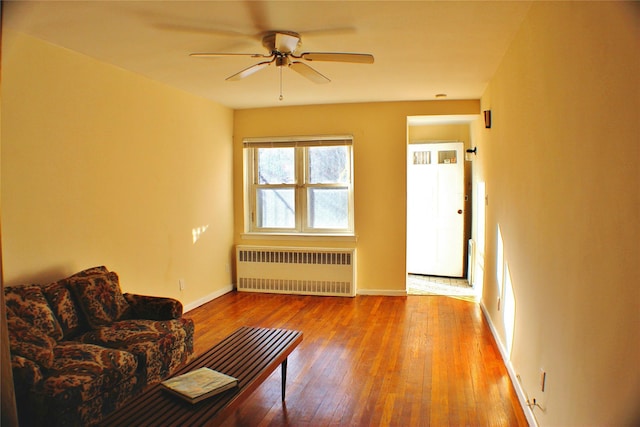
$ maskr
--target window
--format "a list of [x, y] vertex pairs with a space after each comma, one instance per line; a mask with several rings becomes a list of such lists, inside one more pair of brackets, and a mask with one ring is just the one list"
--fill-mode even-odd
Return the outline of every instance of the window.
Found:
[[264, 138], [244, 139], [246, 190], [246, 216], [248, 225], [248, 231], [260, 233], [337, 234], [353, 234], [353, 209], [352, 138], [343, 136], [326, 137]]

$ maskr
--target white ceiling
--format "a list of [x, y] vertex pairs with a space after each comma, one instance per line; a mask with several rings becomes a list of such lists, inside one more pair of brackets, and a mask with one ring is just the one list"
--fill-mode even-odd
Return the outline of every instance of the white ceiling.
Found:
[[[508, 1], [262, 1], [7, 1], [3, 6], [3, 25], [47, 41], [236, 109], [291, 105], [412, 100], [434, 100], [436, 94], [447, 93], [447, 99], [479, 99], [530, 7], [530, 2]], [[279, 69], [273, 65], [240, 81], [228, 82], [225, 78], [259, 61], [249, 57], [194, 58], [188, 55], [192, 52], [224, 52], [267, 53], [262, 46], [260, 34], [268, 30], [286, 30], [299, 32], [302, 37], [302, 51], [353, 52], [374, 54], [375, 64], [313, 62], [312, 66], [333, 81], [319, 86], [287, 68], [282, 73], [284, 99], [279, 101]]]

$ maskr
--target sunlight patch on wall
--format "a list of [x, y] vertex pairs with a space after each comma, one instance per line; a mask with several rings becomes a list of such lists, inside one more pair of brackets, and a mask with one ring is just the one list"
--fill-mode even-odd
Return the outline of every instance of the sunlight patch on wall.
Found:
[[506, 348], [508, 354], [511, 355], [515, 328], [515, 314], [516, 308], [515, 297], [513, 289], [511, 277], [508, 264], [505, 263], [504, 270], [504, 277], [505, 281], [504, 285], [504, 294], [503, 298], [504, 304], [503, 318], [505, 330]]
[[192, 231], [193, 244], [195, 244], [202, 236], [206, 231], [208, 229], [209, 225], [208, 224], [195, 228], [193, 228]]
[[505, 335], [505, 346], [507, 352], [510, 356], [513, 345], [515, 326], [515, 320], [516, 304], [512, 281], [508, 263], [505, 256], [503, 236], [499, 224], [497, 230], [496, 266], [497, 288], [497, 310], [502, 312]]
[[497, 242], [496, 265], [496, 273], [498, 289], [498, 310], [500, 310], [503, 293], [504, 283], [504, 270], [505, 266], [504, 257], [504, 245], [500, 227], [498, 224], [497, 231]]

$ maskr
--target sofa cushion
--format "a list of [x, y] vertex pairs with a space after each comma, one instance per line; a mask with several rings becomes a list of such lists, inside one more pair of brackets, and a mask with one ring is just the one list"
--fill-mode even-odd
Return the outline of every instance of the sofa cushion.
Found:
[[62, 328], [57, 320], [46, 299], [39, 285], [23, 285], [21, 286], [11, 286], [5, 288], [5, 301], [7, 308], [11, 309], [15, 314], [45, 334], [56, 340], [60, 340], [63, 336]]
[[131, 353], [78, 342], [62, 342], [54, 348], [55, 355], [54, 362], [43, 384], [43, 394], [61, 403], [74, 406], [82, 404], [122, 382], [134, 376], [137, 369], [137, 361]]
[[49, 302], [49, 304], [60, 324], [63, 332], [63, 338], [67, 339], [74, 336], [83, 330], [83, 326], [85, 322], [83, 314], [78, 309], [73, 296], [69, 288], [61, 281], [42, 286], [42, 290]]
[[78, 338], [84, 342], [125, 350], [132, 353], [137, 357], [142, 378], [147, 383], [157, 382], [167, 377], [193, 353], [193, 337], [194, 325], [192, 320], [187, 318], [181, 318], [172, 320], [161, 321], [133, 319], [116, 322], [111, 325], [87, 332]]
[[12, 354], [22, 356], [35, 362], [46, 368], [50, 368], [54, 360], [54, 348], [56, 344], [55, 340], [38, 329], [34, 327], [13, 313], [12, 309], [7, 309], [7, 325], [9, 336], [9, 341]]
[[79, 276], [67, 279], [69, 286], [72, 290], [85, 317], [92, 328], [98, 328], [129, 317], [131, 311], [128, 303], [121, 292], [118, 275], [114, 272], [107, 272], [109, 273], [90, 275], [85, 277]]

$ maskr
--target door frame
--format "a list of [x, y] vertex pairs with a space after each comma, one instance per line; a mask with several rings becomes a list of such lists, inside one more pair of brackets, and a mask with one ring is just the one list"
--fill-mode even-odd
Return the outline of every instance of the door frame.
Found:
[[[462, 139], [463, 145], [463, 150], [471, 148], [473, 144], [472, 140], [473, 136], [471, 129], [471, 124], [475, 121], [481, 118], [481, 114], [467, 114], [465, 115], [439, 115], [407, 116], [406, 130], [405, 153], [404, 159], [405, 163], [405, 192], [407, 189], [407, 180], [408, 174], [407, 167], [408, 145], [412, 143], [410, 133], [411, 128], [416, 126], [443, 125], [449, 125], [456, 124], [469, 126], [469, 136], [468, 140]], [[472, 227], [475, 207], [473, 196], [476, 184], [473, 172], [473, 161], [464, 161], [464, 209], [465, 213], [464, 226], [464, 241], [468, 242], [469, 239], [473, 239], [473, 232], [476, 227]], [[468, 277], [469, 272], [468, 259], [468, 244], [463, 244], [463, 277]], [[405, 223], [405, 277], [409, 277], [406, 264], [407, 256], [406, 234], [408, 230]], [[443, 138], [441, 141], [435, 139], [431, 142], [451, 142], [454, 139], [460, 141], [460, 138]], [[408, 207], [405, 200], [405, 209], [409, 208]]]

